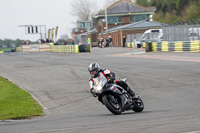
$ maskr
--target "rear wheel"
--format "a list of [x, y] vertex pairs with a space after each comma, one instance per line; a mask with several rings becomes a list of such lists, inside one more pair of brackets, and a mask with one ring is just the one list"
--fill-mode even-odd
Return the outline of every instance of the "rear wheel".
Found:
[[109, 111], [116, 115], [122, 114], [121, 113], [122, 111], [120, 99], [119, 101], [118, 97], [115, 96], [110, 94], [107, 94], [103, 96], [102, 99], [103, 102]]
[[144, 108], [144, 104], [141, 98], [139, 97], [140, 98], [133, 103], [134, 105], [133, 111], [138, 112], [142, 112]]

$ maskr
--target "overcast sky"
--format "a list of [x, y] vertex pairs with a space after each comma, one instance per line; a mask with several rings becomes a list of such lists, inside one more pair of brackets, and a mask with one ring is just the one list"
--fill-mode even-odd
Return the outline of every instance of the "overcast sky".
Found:
[[[4, 38], [13, 39], [19, 39], [35, 41], [40, 38], [39, 34], [35, 35], [25, 34], [25, 28], [21, 27], [18, 27], [18, 25], [46, 25], [47, 30], [48, 29], [54, 28], [59, 25], [58, 33], [58, 37], [56, 38], [60, 38], [60, 36], [64, 34], [69, 34], [67, 35], [71, 36], [71, 29], [75, 27], [75, 24], [72, 23], [75, 22], [75, 17], [72, 16], [70, 12], [71, 8], [71, 2], [75, 1], [77, 0], [0, 0], [0, 18], [1, 16], [0, 23], [0, 39], [6, 39]], [[99, 9], [103, 8], [103, 6], [105, 2], [105, 0], [92, 0], [94, 1], [98, 4]]]

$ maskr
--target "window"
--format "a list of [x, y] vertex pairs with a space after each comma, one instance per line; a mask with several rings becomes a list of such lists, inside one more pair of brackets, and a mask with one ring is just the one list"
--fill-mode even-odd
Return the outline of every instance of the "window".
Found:
[[116, 17], [118, 16], [112, 16], [108, 17], [108, 22], [109, 24], [113, 24], [122, 22], [122, 17], [120, 16]]
[[146, 20], [147, 19], [147, 15], [133, 15], [135, 16], [130, 16], [130, 22], [137, 22], [142, 20]]
[[101, 25], [102, 23], [102, 18], [98, 19], [98, 24]]
[[84, 22], [80, 22], [80, 28], [85, 28], [85, 23]]
[[130, 16], [130, 22], [134, 22], [134, 16]]

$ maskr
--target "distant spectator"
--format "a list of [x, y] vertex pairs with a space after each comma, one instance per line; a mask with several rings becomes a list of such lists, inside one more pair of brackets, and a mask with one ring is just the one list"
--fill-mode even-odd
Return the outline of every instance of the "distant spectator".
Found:
[[112, 45], [112, 38], [113, 37], [109, 36], [109, 47], [113, 46]]
[[46, 43], [49, 43], [49, 39], [47, 37], [46, 39]]
[[64, 41], [64, 45], [67, 45], [67, 43], [68, 42]]
[[53, 44], [55, 45], [59, 45], [57, 41]]
[[101, 49], [103, 47], [104, 39], [102, 37], [100, 41], [101, 47], [100, 45]]
[[124, 35], [123, 37], [123, 47], [125, 47], [126, 41], [126, 37]]
[[106, 47], [109, 47], [109, 40], [107, 36], [105, 40], [106, 40]]
[[45, 40], [43, 39], [41, 39], [41, 43], [45, 43]]
[[88, 38], [88, 45], [92, 44], [91, 43], [91, 40], [92, 39]]
[[97, 46], [100, 47], [100, 41], [97, 37]]
[[50, 46], [54, 46], [54, 42], [52, 40], [49, 44]]

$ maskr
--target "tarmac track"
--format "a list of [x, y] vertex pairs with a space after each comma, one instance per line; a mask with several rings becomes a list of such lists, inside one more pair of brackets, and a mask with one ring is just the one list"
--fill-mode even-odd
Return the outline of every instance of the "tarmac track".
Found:
[[[126, 48], [104, 48], [106, 49], [93, 48], [91, 53], [70, 54], [56, 53], [6, 53], [0, 55], [0, 75], [10, 80], [24, 89], [30, 92], [39, 102], [44, 108], [45, 116], [35, 118], [28, 120], [0, 121], [0, 133], [79, 133], [109, 132], [122, 133], [138, 132], [141, 133], [196, 133], [200, 131], [200, 82], [200, 74], [199, 65], [200, 53], [149, 53], [137, 54], [138, 50], [134, 51], [130, 51]], [[89, 92], [88, 78], [90, 78], [87, 69], [89, 64], [94, 61], [98, 62], [102, 68], [107, 68], [115, 72], [117, 78], [128, 78], [128, 83], [142, 98], [146, 107], [142, 113], [136, 113], [131, 111], [125, 112], [121, 115], [113, 115], [95, 98]]]

